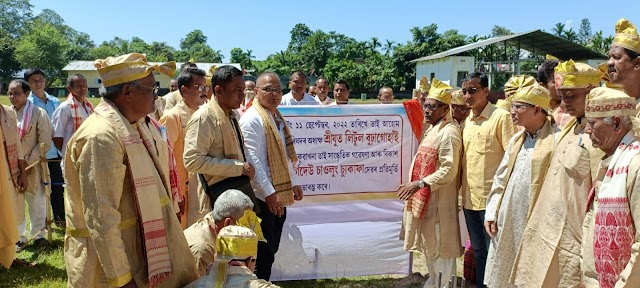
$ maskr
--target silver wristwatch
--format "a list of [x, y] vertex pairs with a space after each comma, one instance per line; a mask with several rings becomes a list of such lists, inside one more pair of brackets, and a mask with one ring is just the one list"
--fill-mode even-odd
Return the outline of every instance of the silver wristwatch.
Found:
[[421, 190], [422, 189], [426, 187], [426, 184], [424, 180], [419, 180], [418, 182], [418, 186]]

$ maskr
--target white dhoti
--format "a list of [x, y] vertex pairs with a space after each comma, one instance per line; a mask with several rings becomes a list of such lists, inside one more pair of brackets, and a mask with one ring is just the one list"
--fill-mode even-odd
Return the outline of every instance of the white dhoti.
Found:
[[[25, 202], [27, 203], [30, 223], [30, 231], [29, 238], [34, 237], [34, 239], [44, 238], [47, 232], [45, 228], [46, 224], [46, 213], [47, 209], [46, 204], [46, 199], [45, 188], [41, 180], [39, 171], [35, 168], [29, 173], [36, 173], [36, 175], [29, 175], [28, 180], [37, 179], [37, 181], [29, 181], [28, 186], [28, 190], [23, 193], [17, 192], [15, 197], [16, 203], [16, 221], [18, 225], [18, 230], [21, 242], [27, 242], [25, 208]], [[44, 230], [39, 234], [37, 233], [41, 230]]]
[[[429, 277], [423, 287], [428, 288], [441, 288], [437, 286], [438, 278], [441, 272], [442, 274], [441, 283], [442, 287], [448, 283], [452, 276], [457, 277], [457, 269], [456, 262], [456, 258], [440, 258], [438, 254], [433, 257], [426, 257], [426, 263], [429, 275]], [[438, 248], [440, 245], [440, 224], [435, 224], [435, 232], [437, 244]], [[457, 285], [457, 278], [456, 279], [454, 284]]]

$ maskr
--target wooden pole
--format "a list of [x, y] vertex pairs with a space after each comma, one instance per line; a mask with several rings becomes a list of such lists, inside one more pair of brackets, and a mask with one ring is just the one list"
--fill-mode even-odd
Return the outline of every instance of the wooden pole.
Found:
[[50, 201], [51, 189], [51, 181], [46, 155], [47, 150], [45, 148], [45, 144], [40, 142], [40, 150], [41, 154], [40, 158], [41, 168], [41, 181], [45, 182], [46, 206], [46, 218], [47, 238], [50, 243], [52, 241], [51, 216], [51, 205]]

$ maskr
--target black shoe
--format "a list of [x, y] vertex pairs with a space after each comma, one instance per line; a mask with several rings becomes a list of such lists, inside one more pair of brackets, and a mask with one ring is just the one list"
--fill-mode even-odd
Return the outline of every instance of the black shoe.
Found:
[[37, 246], [45, 246], [49, 243], [48, 242], [45, 238], [39, 238], [34, 241], [34, 245]]
[[20, 252], [26, 245], [27, 244], [21, 241], [18, 241], [16, 244], [16, 252]]

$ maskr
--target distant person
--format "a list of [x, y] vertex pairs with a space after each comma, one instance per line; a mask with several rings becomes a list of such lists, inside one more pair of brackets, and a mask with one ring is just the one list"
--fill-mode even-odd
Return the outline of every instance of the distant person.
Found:
[[379, 89], [379, 93], [378, 97], [377, 97], [381, 104], [393, 104], [394, 97], [392, 88], [390, 87], [386, 87], [386, 86]]
[[258, 279], [253, 272], [256, 266], [256, 258], [258, 255], [257, 246], [259, 242], [258, 237], [254, 231], [245, 227], [231, 225], [221, 229], [216, 238], [216, 245], [219, 249], [217, 259], [213, 262], [208, 274], [189, 284], [184, 288], [208, 288], [212, 287], [229, 288], [278, 288], [280, 287], [264, 280]]
[[182, 228], [184, 229], [188, 227], [199, 219], [199, 204], [197, 192], [197, 177], [191, 176], [185, 168], [184, 157], [186, 130], [187, 124], [192, 115], [199, 107], [205, 103], [206, 97], [206, 93], [204, 87], [206, 85], [205, 76], [205, 72], [200, 69], [194, 68], [187, 68], [179, 74], [177, 78], [179, 89], [182, 99], [172, 108], [166, 111], [160, 121], [166, 128], [168, 141], [171, 145], [176, 156], [175, 159], [178, 179], [184, 198], [182, 203], [179, 208], [179, 215]]
[[540, 85], [548, 89], [551, 97], [550, 106], [550, 113], [555, 121], [555, 125], [560, 129], [564, 128], [572, 118], [571, 115], [566, 112], [566, 108], [562, 102], [560, 97], [557, 92], [555, 85], [555, 69], [559, 62], [559, 60], [548, 56], [546, 61], [539, 66], [537, 73], [537, 80]]
[[[64, 178], [62, 172], [61, 162], [62, 158], [52, 140], [51, 146], [47, 152], [46, 157], [49, 160], [48, 165], [51, 181], [51, 193], [50, 198], [53, 216], [53, 220], [58, 223], [64, 223], [65, 219], [65, 209], [63, 193], [64, 193]], [[30, 68], [25, 71], [24, 76], [24, 80], [28, 82], [31, 88], [31, 92], [28, 99], [37, 107], [44, 109], [47, 113], [49, 119], [53, 119], [53, 114], [60, 104], [59, 98], [50, 95], [45, 91], [46, 83], [46, 78], [44, 72], [38, 68]]]
[[[30, 91], [29, 85], [25, 80], [12, 80], [9, 85], [9, 99], [17, 116], [17, 125], [21, 148], [22, 153], [24, 157], [25, 165], [30, 165], [36, 163], [40, 162], [41, 152], [39, 143], [43, 143], [48, 150], [52, 133], [51, 124], [46, 112], [41, 108], [37, 107], [27, 100], [27, 96]], [[15, 194], [16, 200], [16, 214], [20, 238], [17, 246], [22, 248], [27, 241], [25, 211], [25, 199], [28, 204], [28, 208], [30, 224], [30, 238], [36, 239], [34, 244], [39, 245], [46, 244], [47, 240], [43, 237], [46, 235], [46, 198], [45, 187], [43, 183], [44, 180], [40, 172], [40, 165], [36, 164], [36, 166], [26, 171], [27, 175], [27, 186], [25, 190]]]
[[210, 68], [206, 73], [205, 77], [206, 83], [207, 89], [206, 87], [207, 92], [206, 96], [205, 103], [211, 100], [213, 95], [213, 89], [211, 85], [213, 76], [213, 74], [217, 68], [218, 67], [214, 65], [210, 67]]
[[220, 195], [216, 201], [212, 212], [208, 213], [201, 219], [189, 226], [184, 232], [187, 242], [194, 257], [197, 268], [200, 276], [206, 275], [207, 269], [214, 262], [216, 253], [215, 240], [218, 233], [222, 228], [231, 225], [235, 225], [245, 214], [248, 210], [251, 214], [254, 205], [251, 199], [241, 191], [230, 189]]
[[86, 78], [80, 74], [75, 74], [68, 77], [67, 82], [67, 90], [69, 93], [66, 100], [56, 109], [51, 120], [53, 127], [53, 141], [56, 147], [63, 155], [66, 151], [66, 146], [69, 140], [82, 123], [94, 112], [94, 107], [86, 98], [88, 91]]
[[431, 86], [432, 85], [428, 82], [427, 77], [423, 76], [422, 76], [419, 83], [418, 89], [419, 93], [419, 94], [415, 96], [417, 97], [421, 105], [424, 105], [424, 102], [427, 96]]
[[27, 181], [26, 166], [22, 152], [18, 130], [16, 115], [14, 111], [11, 107], [0, 104], [0, 142], [5, 144], [0, 146], [0, 232], [2, 236], [0, 239], [0, 264], [8, 269], [13, 265], [18, 266], [31, 266], [28, 263], [22, 260], [15, 258], [16, 250], [16, 244], [19, 240], [18, 229], [16, 219], [16, 214], [14, 208], [16, 205], [15, 193], [24, 193], [28, 185]]
[[[180, 93], [179, 88], [173, 91], [172, 91], [163, 97], [166, 103], [165, 106], [164, 110], [168, 110], [172, 108], [182, 99]], [[188, 62], [186, 62], [181, 65], [180, 70], [181, 71], [183, 71], [188, 68], [198, 68], [196, 64], [191, 60]]]
[[238, 110], [239, 115], [242, 116], [246, 111], [255, 97], [255, 93], [256, 85], [254, 81], [250, 80], [246, 80], [245, 83], [244, 95], [245, 95], [243, 102]]
[[169, 91], [172, 92], [178, 90], [178, 84], [177, 79], [173, 78], [172, 78], [169, 83]]
[[328, 105], [341, 105], [350, 104], [349, 98], [350, 92], [348, 84], [343, 80], [339, 80], [335, 82], [333, 90], [335, 100], [336, 101]]
[[317, 105], [321, 104], [312, 96], [306, 92], [306, 76], [302, 71], [298, 70], [290, 74], [289, 89], [290, 87], [291, 91], [283, 96], [280, 105], [288, 106], [293, 105]]
[[317, 94], [315, 97], [316, 100], [323, 105], [328, 105], [332, 103], [333, 101], [328, 95], [330, 91], [329, 82], [326, 78], [322, 77], [320, 77], [316, 79], [316, 82]]
[[293, 137], [283, 117], [276, 107], [281, 103], [282, 93], [282, 86], [278, 74], [266, 72], [260, 75], [257, 80], [257, 91], [256, 100], [239, 121], [245, 141], [248, 161], [255, 167], [255, 177], [251, 182], [259, 207], [258, 215], [262, 220], [261, 227], [267, 243], [260, 242], [258, 249], [257, 272], [258, 279], [270, 280], [272, 264], [275, 260], [275, 255], [278, 250], [284, 223], [286, 219], [286, 207], [292, 205], [303, 198], [303, 191], [297, 180], [293, 166], [297, 161], [297, 156], [293, 142]]
[[313, 85], [312, 85], [308, 87], [308, 91], [307, 91], [309, 95], [313, 96], [315, 98], [317, 95], [317, 87]]
[[469, 116], [471, 109], [464, 100], [464, 96], [461, 89], [459, 89], [452, 92], [451, 106], [452, 116], [455, 121], [460, 127], [461, 131], [464, 127], [464, 123], [467, 117]]

